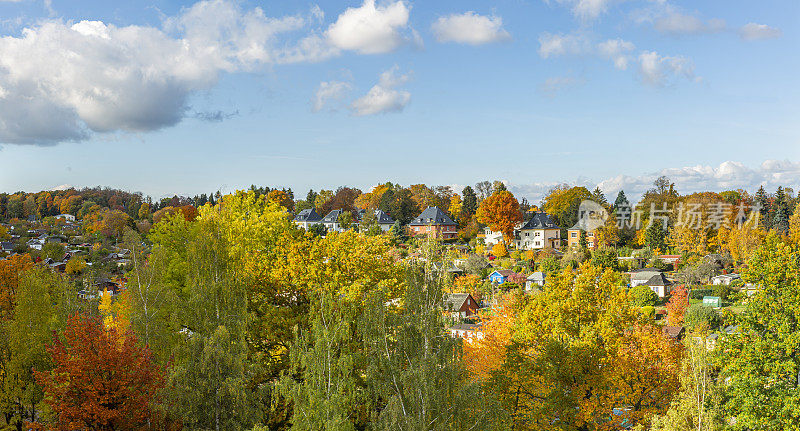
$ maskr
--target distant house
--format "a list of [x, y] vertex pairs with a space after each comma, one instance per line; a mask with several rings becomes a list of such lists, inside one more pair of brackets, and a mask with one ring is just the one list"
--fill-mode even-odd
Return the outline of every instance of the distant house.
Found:
[[581, 218], [577, 223], [567, 230], [567, 245], [571, 248], [580, 246], [580, 236], [581, 231], [586, 231], [586, 236], [587, 248], [594, 251], [599, 245], [597, 238], [597, 232], [593, 229], [588, 229], [585, 219]]
[[683, 339], [685, 335], [685, 330], [683, 327], [673, 326], [663, 326], [662, 329], [662, 333], [666, 336], [674, 340], [679, 341]]
[[515, 235], [515, 242], [518, 249], [535, 250], [550, 248], [559, 249], [561, 244], [560, 231], [560, 227], [552, 221], [549, 215], [543, 212], [536, 212], [529, 220], [519, 227]]
[[732, 282], [741, 278], [739, 274], [722, 274], [712, 278], [712, 285], [731, 285]]
[[62, 219], [69, 222], [74, 222], [76, 221], [76, 217], [74, 215], [68, 214], [61, 214], [54, 217], [57, 219]]
[[[387, 232], [394, 226], [395, 220], [383, 211], [379, 209], [373, 211], [376, 217], [378, 225], [381, 228], [382, 232]], [[366, 214], [367, 210], [361, 209], [358, 213], [358, 223], [361, 223], [365, 214]]]
[[526, 291], [530, 291], [535, 286], [543, 287], [545, 283], [546, 274], [540, 271], [536, 271], [529, 275], [526, 279]]
[[520, 283], [526, 281], [525, 277], [511, 270], [496, 270], [488, 276], [489, 281], [497, 285], [501, 285], [506, 282]]
[[346, 212], [343, 210], [332, 210], [322, 218], [321, 223], [326, 227], [328, 231], [336, 231], [340, 232], [344, 231], [339, 222], [339, 216]]
[[672, 283], [668, 280], [667, 280], [662, 271], [655, 268], [648, 267], [643, 269], [635, 270], [630, 273], [630, 287], [635, 287], [641, 285], [648, 285], [659, 297], [663, 298], [667, 296], [671, 290]]
[[0, 251], [8, 253], [12, 252], [15, 246], [15, 242], [0, 242]]
[[461, 338], [467, 342], [471, 342], [476, 339], [483, 339], [484, 335], [481, 329], [481, 324], [465, 323], [459, 323], [449, 328], [451, 336], [454, 338]]
[[471, 316], [477, 312], [478, 304], [470, 294], [466, 293], [457, 293], [453, 294], [445, 295], [443, 306], [444, 310], [454, 316], [457, 316], [463, 318]]
[[66, 266], [66, 262], [52, 262], [48, 264], [49, 268], [54, 271], [63, 273], [64, 271], [65, 273]]
[[428, 207], [418, 216], [413, 219], [409, 224], [409, 229], [413, 235], [426, 234], [433, 235], [442, 239], [452, 239], [457, 237], [458, 225], [443, 211], [436, 207]]
[[323, 218], [316, 212], [314, 208], [309, 209], [305, 209], [299, 212], [293, 220], [294, 223], [299, 227], [301, 227], [307, 230], [312, 226], [319, 223]]

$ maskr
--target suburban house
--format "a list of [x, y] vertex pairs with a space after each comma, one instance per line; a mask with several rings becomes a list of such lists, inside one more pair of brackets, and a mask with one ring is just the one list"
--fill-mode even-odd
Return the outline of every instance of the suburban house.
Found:
[[630, 273], [630, 287], [635, 287], [641, 285], [648, 285], [659, 297], [663, 298], [668, 295], [671, 290], [672, 283], [668, 280], [667, 280], [662, 271], [651, 267], [635, 270]]
[[323, 218], [318, 214], [314, 208], [310, 209], [305, 209], [299, 212], [293, 221], [298, 227], [301, 227], [307, 230], [312, 226], [319, 223]]
[[[514, 244], [517, 249], [528, 250], [536, 250], [548, 248], [552, 248], [556, 249], [560, 248], [560, 227], [553, 222], [548, 214], [543, 212], [535, 212], [528, 221], [517, 225], [514, 232]], [[484, 244], [490, 246], [502, 242], [503, 236], [501, 232], [497, 231], [493, 231], [487, 226], [484, 231]]]
[[418, 216], [413, 219], [409, 224], [409, 229], [413, 235], [426, 234], [432, 235], [444, 239], [453, 239], [457, 237], [458, 225], [443, 211], [436, 207], [428, 207]]
[[[387, 232], [394, 226], [395, 220], [383, 211], [379, 209], [375, 209], [374, 212], [379, 226], [383, 232]], [[361, 223], [365, 214], [367, 210], [362, 209], [358, 211], [358, 223]]]
[[586, 220], [584, 219], [579, 219], [579, 221], [573, 226], [567, 230], [567, 237], [568, 247], [580, 247], [580, 232], [585, 230], [586, 234], [587, 248], [594, 251], [599, 245], [597, 239], [596, 230], [591, 229], [587, 229]]
[[481, 330], [481, 324], [465, 323], [460, 323], [453, 326], [449, 328], [451, 337], [456, 338], [456, 337], [461, 338], [467, 342], [471, 342], [475, 339], [479, 340], [483, 338], [484, 334]]
[[529, 291], [536, 286], [540, 287], [544, 286], [545, 282], [546, 274], [540, 271], [536, 271], [531, 274], [526, 278], [526, 282], [525, 287], [526, 291]]
[[445, 311], [451, 314], [451, 316], [463, 318], [471, 316], [477, 312], [478, 304], [470, 294], [466, 293], [456, 293], [452, 294], [446, 295], [443, 306]]
[[56, 219], [62, 219], [69, 222], [74, 222], [76, 221], [76, 217], [74, 215], [68, 214], [61, 214], [54, 217]]
[[712, 285], [731, 285], [732, 282], [741, 278], [739, 274], [722, 274], [712, 278]]
[[506, 282], [520, 283], [525, 281], [525, 277], [511, 270], [496, 270], [488, 276], [489, 281], [496, 285], [500, 285]]
[[339, 216], [344, 213], [344, 210], [331, 210], [326, 216], [322, 218], [321, 223], [326, 227], [328, 231], [343, 231], [339, 223]]
[[8, 253], [12, 252], [15, 246], [15, 242], [0, 242], [0, 251]]
[[553, 222], [548, 214], [543, 212], [537, 212], [515, 232], [516, 244], [517, 249], [534, 250], [548, 248], [552, 248], [556, 249], [560, 248], [560, 227]]

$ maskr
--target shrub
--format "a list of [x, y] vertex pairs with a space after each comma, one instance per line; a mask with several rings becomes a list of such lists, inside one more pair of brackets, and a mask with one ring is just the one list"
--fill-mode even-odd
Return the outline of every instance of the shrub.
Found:
[[721, 322], [721, 317], [712, 307], [706, 307], [701, 304], [694, 304], [689, 307], [685, 315], [684, 322], [686, 325], [694, 330], [712, 330], [717, 328]]
[[655, 319], [655, 308], [652, 306], [645, 306], [641, 308], [641, 310], [642, 314], [647, 317], [651, 319]]
[[657, 294], [651, 290], [649, 286], [642, 285], [631, 288], [629, 292], [633, 305], [639, 307], [651, 306], [655, 306], [659, 299]]
[[702, 288], [700, 289], [692, 289], [690, 292], [690, 298], [693, 299], [701, 300], [706, 296], [711, 296], [713, 292], [712, 293], [712, 289]]
[[501, 258], [507, 256], [507, 251], [505, 245], [501, 243], [496, 243], [492, 248], [492, 254], [497, 257]]
[[716, 285], [714, 286], [712, 291], [714, 296], [720, 297], [723, 301], [727, 300], [732, 290], [729, 285], [719, 284], [721, 285]]

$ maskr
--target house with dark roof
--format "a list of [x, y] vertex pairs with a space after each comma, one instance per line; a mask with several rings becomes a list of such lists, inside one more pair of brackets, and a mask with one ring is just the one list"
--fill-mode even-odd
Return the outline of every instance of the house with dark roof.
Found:
[[545, 285], [546, 273], [539, 271], [537, 271], [530, 274], [526, 279], [526, 291], [537, 290], [535, 291], [540, 291], [540, 288]]
[[651, 267], [635, 270], [630, 273], [630, 287], [635, 287], [641, 285], [649, 286], [658, 296], [662, 298], [668, 295], [671, 290], [672, 283], [667, 279], [661, 270]]
[[299, 227], [301, 227], [307, 230], [312, 226], [319, 223], [323, 218], [318, 214], [314, 208], [309, 209], [305, 209], [299, 212], [293, 220], [294, 223]]
[[559, 249], [561, 240], [560, 235], [560, 227], [554, 223], [548, 214], [543, 212], [535, 212], [532, 217], [516, 230], [515, 235], [515, 242], [518, 249], [533, 250], [548, 248]]
[[442, 239], [452, 239], [457, 237], [458, 225], [450, 218], [448, 214], [437, 207], [428, 207], [418, 216], [413, 219], [409, 224], [409, 229], [413, 235], [425, 234], [432, 235]]
[[[395, 222], [393, 218], [383, 211], [379, 209], [375, 209], [373, 212], [377, 220], [378, 225], [381, 229], [382, 232], [388, 232], [393, 226]], [[358, 223], [360, 224], [368, 210], [362, 209], [358, 211]]]
[[475, 314], [478, 308], [478, 304], [470, 294], [466, 293], [453, 293], [445, 296], [443, 303], [444, 311], [451, 314], [452, 316], [464, 318]]
[[0, 242], [0, 251], [8, 253], [12, 252], [15, 246], [15, 242]]
[[343, 210], [332, 210], [322, 218], [321, 223], [326, 227], [328, 231], [344, 231], [339, 222], [339, 216], [346, 212]]

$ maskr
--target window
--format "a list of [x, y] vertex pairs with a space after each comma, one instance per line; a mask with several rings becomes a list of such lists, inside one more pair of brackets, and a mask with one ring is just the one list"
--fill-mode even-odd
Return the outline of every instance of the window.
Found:
[[589, 232], [588, 234], [587, 232], [587, 237], [593, 237], [594, 235], [594, 233], [593, 232]]
[[571, 237], [573, 238], [577, 238], [577, 232], [571, 232]]
[[594, 245], [594, 243], [590, 241], [589, 243], [588, 241], [588, 246], [591, 247], [595, 246]]
[[536, 241], [535, 245], [538, 247], [539, 246], [541, 246], [541, 242], [540, 241]]
[[535, 234], [535, 236], [539, 237], [540, 235], [541, 237], [541, 232], [538, 232], [538, 230]]
[[529, 235], [528, 231], [527, 233], [526, 231], [525, 236], [528, 237]]

